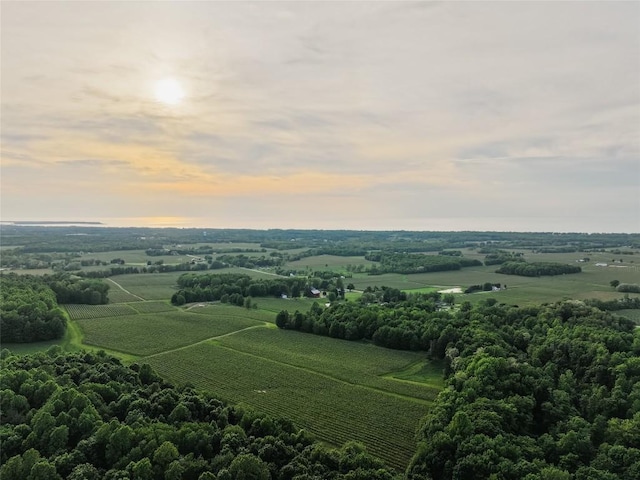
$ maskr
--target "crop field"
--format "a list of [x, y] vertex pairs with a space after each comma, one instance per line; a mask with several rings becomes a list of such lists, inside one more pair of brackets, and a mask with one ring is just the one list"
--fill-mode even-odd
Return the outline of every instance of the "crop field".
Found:
[[386, 391], [390, 393], [428, 401], [432, 401], [443, 386], [441, 367], [439, 379], [435, 380], [434, 385], [406, 383], [381, 376], [390, 372], [401, 371], [413, 364], [421, 365], [427, 362], [426, 356], [420, 353], [379, 348], [371, 344], [345, 341], [288, 330], [267, 330], [257, 329], [222, 338], [217, 341], [225, 347], [312, 371], [357, 385], [362, 385]]
[[132, 302], [141, 301], [138, 297], [126, 292], [108, 280], [104, 280], [110, 287], [108, 293], [109, 303], [114, 304]]
[[115, 317], [135, 314], [137, 312], [128, 305], [124, 304], [89, 305], [81, 304], [67, 304], [65, 307], [71, 319], [76, 320], [87, 319], [92, 319], [108, 317]]
[[230, 333], [241, 329], [263, 324], [260, 320], [238, 316], [216, 315], [200, 315], [188, 312], [175, 311], [150, 314], [143, 314], [109, 317], [93, 320], [77, 320], [84, 335], [84, 343], [95, 346], [139, 356], [149, 355], [185, 346], [213, 337]]
[[426, 403], [418, 402], [395, 396], [364, 386], [349, 383], [307, 370], [245, 352], [241, 352], [210, 343], [201, 343], [190, 348], [159, 355], [146, 360], [162, 375], [179, 384], [189, 383], [231, 402], [242, 402], [258, 410], [277, 416], [287, 417], [325, 442], [336, 445], [353, 440], [362, 442], [370, 452], [397, 468], [405, 469], [415, 449], [415, 432], [419, 422], [430, 406]]
[[336, 270], [346, 270], [346, 265], [364, 265], [368, 266], [377, 263], [365, 259], [361, 256], [346, 256], [324, 255], [320, 255], [305, 258], [287, 263], [285, 268], [292, 268], [299, 269], [309, 267], [314, 270], [321, 270], [325, 269]]
[[177, 311], [177, 308], [173, 306], [169, 303], [165, 301], [140, 301], [129, 304], [133, 309], [142, 314], [153, 313], [157, 313], [171, 311]]
[[[133, 294], [141, 297], [147, 300], [169, 300], [176, 290], [176, 284], [177, 278], [185, 272], [171, 272], [169, 273], [139, 274], [120, 275], [109, 277], [114, 281]], [[112, 285], [110, 292], [118, 288]]]
[[213, 318], [222, 317], [233, 317], [253, 319], [263, 323], [270, 323], [275, 324], [275, 319], [276, 315], [272, 312], [259, 309], [247, 309], [236, 306], [232, 306], [225, 304], [217, 303], [212, 305], [202, 304], [197, 304], [187, 308], [186, 310], [190, 313], [207, 315]]

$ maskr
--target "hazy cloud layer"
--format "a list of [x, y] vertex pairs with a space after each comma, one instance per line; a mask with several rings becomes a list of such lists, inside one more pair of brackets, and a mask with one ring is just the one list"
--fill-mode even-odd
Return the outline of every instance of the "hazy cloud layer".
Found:
[[[102, 220], [108, 223], [158, 222], [219, 226], [396, 229], [446, 229], [640, 231], [640, 3], [629, 2], [8, 2], [2, 2], [1, 62], [2, 219]], [[174, 77], [187, 91], [184, 101], [174, 106], [161, 104], [153, 98], [156, 81]]]

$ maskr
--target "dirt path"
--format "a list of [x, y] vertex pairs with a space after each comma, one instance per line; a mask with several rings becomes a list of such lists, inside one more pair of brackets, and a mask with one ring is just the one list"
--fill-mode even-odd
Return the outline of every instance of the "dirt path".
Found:
[[245, 270], [247, 270], [263, 274], [279, 277], [284, 278], [288, 278], [288, 277], [274, 273], [262, 271], [257, 269], [253, 269], [244, 267], [237, 267]]
[[265, 324], [255, 325], [221, 335], [210, 337], [200, 341], [187, 345], [164, 351], [142, 357], [144, 359], [150, 358], [182, 350], [214, 340], [230, 336], [245, 331], [258, 328], [270, 328], [271, 324], [267, 322], [263, 322]]
[[143, 301], [145, 301], [147, 300], [137, 295], [132, 293], [124, 288], [119, 284], [113, 280], [109, 278], [106, 279], [106, 280], [111, 282], [119, 288], [126, 293], [135, 297]]

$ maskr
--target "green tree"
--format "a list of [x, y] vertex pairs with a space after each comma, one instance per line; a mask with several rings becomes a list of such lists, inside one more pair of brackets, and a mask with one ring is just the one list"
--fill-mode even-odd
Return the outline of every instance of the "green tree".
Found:
[[179, 453], [176, 447], [173, 443], [169, 441], [164, 441], [155, 451], [153, 457], [153, 462], [163, 467], [165, 467], [175, 460], [179, 459]]
[[282, 310], [277, 314], [276, 319], [276, 323], [277, 327], [282, 329], [287, 328], [288, 328], [289, 322], [289, 312], [286, 310]]
[[251, 454], [242, 454], [233, 459], [229, 467], [229, 471], [235, 480], [268, 480], [271, 478], [268, 467], [263, 461]]
[[132, 480], [153, 480], [153, 470], [151, 462], [148, 457], [147, 459], [146, 457], [132, 465]]
[[611, 281], [610, 282], [610, 286], [614, 288], [619, 287], [617, 286], [621, 283], [620, 282], [619, 280], [613, 280]]

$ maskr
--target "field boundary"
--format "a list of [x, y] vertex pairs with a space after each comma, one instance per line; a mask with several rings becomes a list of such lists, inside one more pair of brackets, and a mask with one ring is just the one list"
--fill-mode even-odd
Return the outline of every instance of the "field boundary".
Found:
[[151, 358], [166, 354], [172, 353], [183, 350], [205, 343], [221, 338], [233, 335], [248, 330], [259, 328], [272, 328], [270, 323], [266, 322], [260, 325], [255, 325], [224, 334], [212, 337], [207, 338], [191, 344], [152, 354], [141, 357], [143, 359]]
[[[423, 405], [431, 406], [434, 402], [414, 397], [404, 395], [371, 386], [353, 383], [347, 381], [310, 368], [307, 368], [275, 360], [257, 355], [241, 350], [237, 349], [217, 343], [216, 342], [215, 346], [241, 354], [269, 362], [293, 368], [302, 371], [320, 376], [326, 379], [334, 381], [357, 388], [361, 388], [407, 401]], [[206, 342], [197, 342], [201, 344]]]
[[147, 300], [143, 298], [138, 295], [132, 293], [123, 287], [118, 283], [110, 278], [106, 278], [107, 281], [111, 282], [115, 285], [120, 289], [126, 293], [140, 299], [141, 301], [145, 301]]

